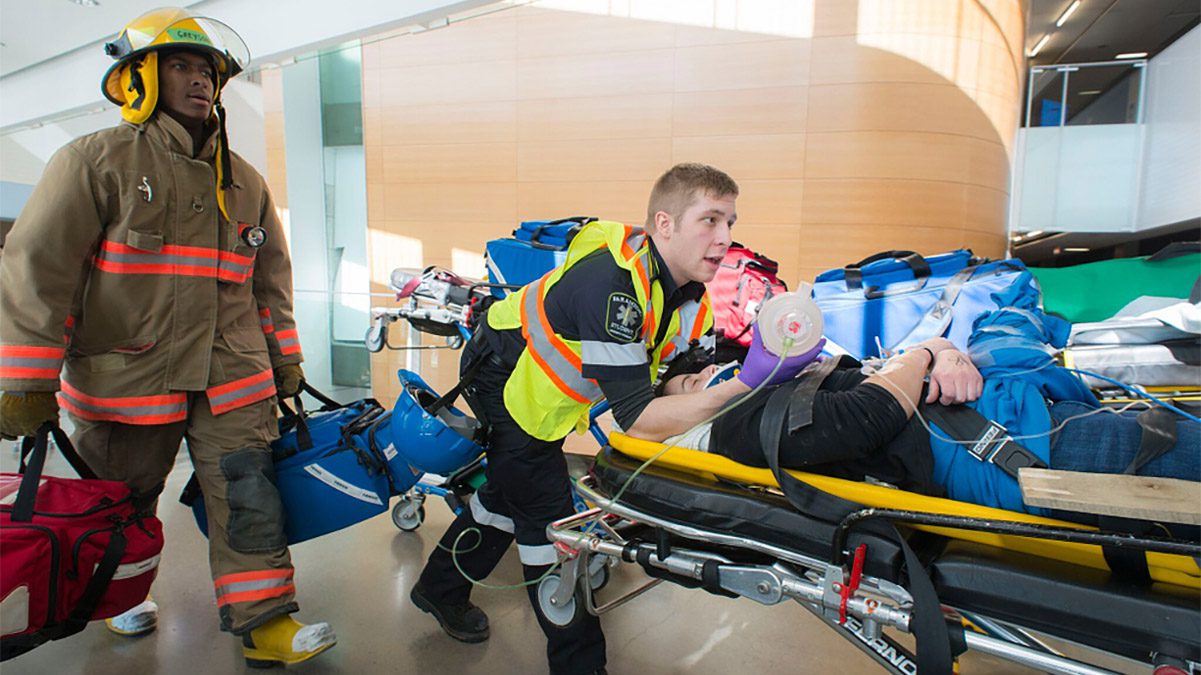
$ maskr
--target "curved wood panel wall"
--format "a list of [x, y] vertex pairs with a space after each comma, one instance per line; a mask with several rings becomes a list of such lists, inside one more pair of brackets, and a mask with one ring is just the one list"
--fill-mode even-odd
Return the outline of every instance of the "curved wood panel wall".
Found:
[[[644, 3], [632, 0], [622, 16], [571, 10], [610, 4], [561, 2], [509, 9], [414, 35], [363, 40], [364, 111], [370, 227], [375, 245], [372, 278], [384, 280], [394, 264], [475, 265], [486, 240], [506, 234], [520, 220], [586, 214], [642, 223], [651, 181], [678, 161], [705, 161], [727, 170], [741, 185], [737, 239], [781, 261], [782, 275], [790, 284], [880, 250], [902, 248], [931, 253], [964, 246], [991, 257], [1005, 254], [1011, 147], [1017, 128], [1022, 74], [1023, 8], [1021, 0], [739, 0], [735, 2]], [[391, 381], [391, 361], [375, 381]], [[404, 241], [406, 251], [384, 249]]]

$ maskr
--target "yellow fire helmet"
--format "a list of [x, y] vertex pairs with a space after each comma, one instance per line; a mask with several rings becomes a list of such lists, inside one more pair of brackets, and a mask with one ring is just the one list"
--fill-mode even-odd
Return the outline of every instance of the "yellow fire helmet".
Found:
[[216, 100], [223, 85], [242, 70], [249, 60], [249, 52], [244, 42], [233, 29], [221, 22], [210, 18], [194, 16], [186, 10], [178, 8], [160, 8], [148, 12], [128, 23], [115, 40], [105, 44], [105, 52], [116, 60], [102, 78], [102, 89], [107, 99], [122, 107], [122, 116], [134, 123], [144, 122], [154, 110], [157, 99], [157, 52], [164, 49], [190, 48], [212, 56], [216, 76], [214, 96]]
[[214, 70], [214, 113], [218, 118], [220, 134], [218, 165], [218, 203], [224, 214], [223, 189], [232, 185], [224, 111], [220, 101], [220, 92], [227, 81], [242, 71], [249, 61], [249, 50], [239, 35], [227, 25], [211, 18], [195, 16], [182, 8], [160, 8], [148, 12], [128, 23], [114, 41], [104, 44], [105, 52], [117, 61], [107, 70], [102, 80], [102, 90], [107, 99], [121, 107], [122, 117], [135, 125], [144, 123], [155, 110], [158, 93], [158, 51], [182, 48], [203, 52], [212, 58]]

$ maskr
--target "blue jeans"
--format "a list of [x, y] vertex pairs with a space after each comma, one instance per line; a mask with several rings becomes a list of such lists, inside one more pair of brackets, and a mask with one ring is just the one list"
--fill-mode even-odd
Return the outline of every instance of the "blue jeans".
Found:
[[[1120, 414], [1100, 413], [1070, 422], [1053, 437], [1050, 458], [1051, 468], [1072, 471], [1103, 473], [1122, 473], [1135, 457], [1140, 445], [1142, 429], [1135, 420], [1137, 412], [1128, 412]], [[1201, 424], [1178, 416], [1177, 427], [1177, 443], [1167, 451], [1138, 470], [1138, 475], [1201, 481]], [[1066, 401], [1053, 404], [1050, 410], [1054, 424], [1094, 409], [1079, 402]]]

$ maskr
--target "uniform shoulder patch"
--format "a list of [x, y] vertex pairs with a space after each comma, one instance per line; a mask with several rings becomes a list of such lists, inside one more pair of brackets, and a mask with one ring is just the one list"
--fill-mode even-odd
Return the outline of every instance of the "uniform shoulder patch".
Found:
[[643, 313], [636, 299], [630, 295], [623, 293], [611, 293], [607, 305], [605, 327], [607, 334], [617, 340], [623, 342], [633, 342], [638, 335], [643, 319]]

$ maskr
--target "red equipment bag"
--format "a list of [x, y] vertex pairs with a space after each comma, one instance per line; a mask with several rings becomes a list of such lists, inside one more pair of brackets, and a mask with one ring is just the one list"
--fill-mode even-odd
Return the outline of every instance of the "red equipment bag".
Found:
[[787, 285], [777, 277], [778, 263], [735, 242], [729, 248], [715, 277], [707, 286], [708, 293], [714, 314], [714, 326], [720, 363], [722, 351], [731, 350], [744, 352], [752, 340], [751, 327], [762, 303], [774, 295], [788, 291]]
[[[123, 482], [98, 480], [59, 427], [46, 424], [33, 436], [22, 439], [20, 474], [0, 473], [0, 661], [18, 656], [46, 642], [66, 637], [82, 630], [89, 621], [113, 617], [143, 602], [155, 577], [163, 544], [161, 522], [148, 511], [156, 495], [136, 495]], [[50, 434], [63, 454], [82, 479], [42, 477]]]

